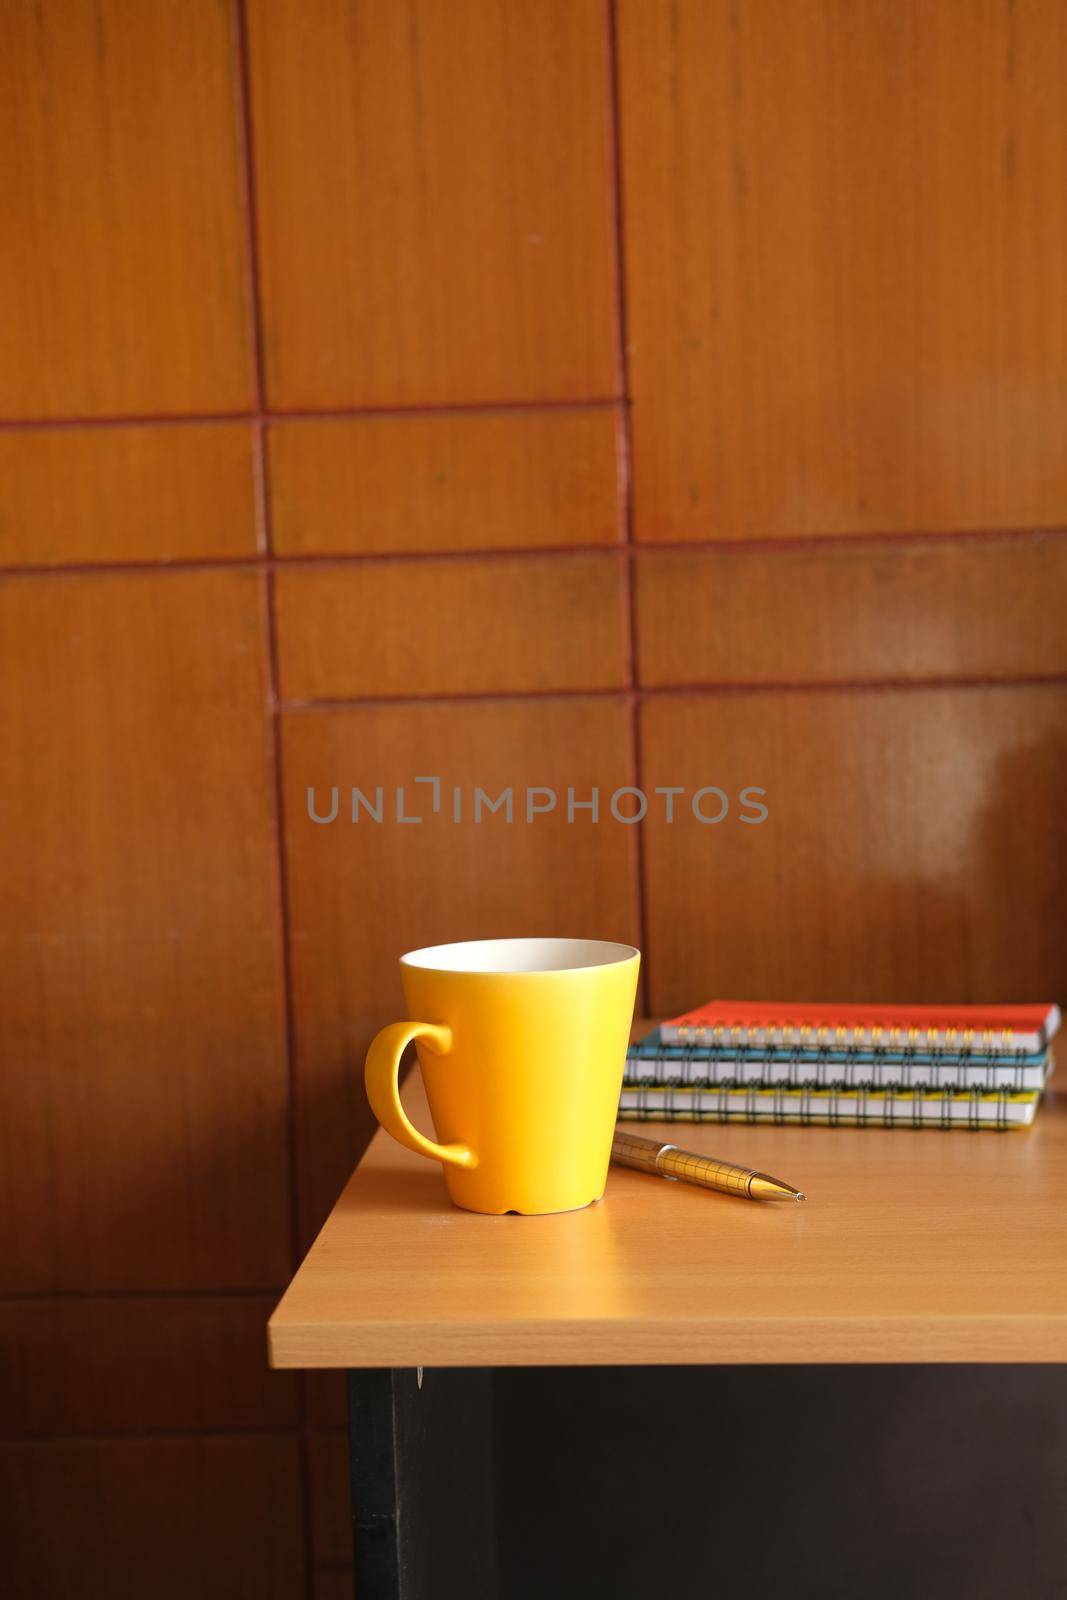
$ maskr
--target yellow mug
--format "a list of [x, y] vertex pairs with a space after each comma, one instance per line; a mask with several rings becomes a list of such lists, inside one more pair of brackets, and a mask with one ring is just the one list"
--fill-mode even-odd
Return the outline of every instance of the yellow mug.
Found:
[[[640, 954], [629, 945], [576, 939], [529, 938], [463, 942], [419, 949], [400, 958], [401, 978], [411, 1021], [388, 1025], [373, 1039], [364, 1072], [370, 1105], [383, 1127], [405, 1147], [442, 1162], [450, 1197], [461, 1208], [484, 1213], [544, 1214], [580, 1208], [603, 1196], [635, 998]], [[421, 1134], [410, 1121], [400, 1101], [398, 1074], [402, 1051], [414, 1040], [438, 1142]]]

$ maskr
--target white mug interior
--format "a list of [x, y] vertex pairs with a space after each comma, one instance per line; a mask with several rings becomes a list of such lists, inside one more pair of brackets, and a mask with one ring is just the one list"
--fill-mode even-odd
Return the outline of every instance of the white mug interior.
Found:
[[444, 972], [491, 974], [527, 974], [578, 971], [631, 960], [639, 954], [635, 947], [619, 943], [571, 938], [510, 938], [456, 942], [418, 949], [401, 956], [401, 966]]

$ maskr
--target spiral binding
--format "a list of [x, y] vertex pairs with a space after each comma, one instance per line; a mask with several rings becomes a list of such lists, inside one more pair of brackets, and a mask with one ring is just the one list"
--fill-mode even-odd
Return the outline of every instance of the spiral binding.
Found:
[[673, 1024], [679, 1043], [701, 1044], [710, 1039], [712, 1048], [792, 1047], [806, 1049], [840, 1050], [868, 1045], [873, 1049], [913, 1053], [923, 1048], [930, 1052], [943, 1049], [954, 1055], [974, 1052], [976, 1039], [984, 1048], [979, 1053], [1012, 1053], [1015, 1034], [1010, 1028], [994, 1029], [921, 1028], [886, 1024], [874, 1024], [857, 1029], [840, 1025], [797, 1023], [775, 1023], [768, 1021], [749, 1024]]
[[[825, 1085], [810, 1078], [794, 1085], [781, 1082], [768, 1086], [734, 1080], [688, 1086], [673, 1081], [658, 1085], [627, 1085], [635, 1103], [620, 1108], [621, 1120], [760, 1123], [844, 1126], [928, 1127], [1006, 1130], [1019, 1125], [1008, 1113], [1015, 1101], [1036, 1101], [1037, 1091], [1018, 1092], [1005, 1085], [991, 1092], [977, 1085], [962, 1091], [948, 1084], [938, 1089], [921, 1082], [908, 1089], [878, 1089], [862, 1083], [854, 1087], [839, 1079]], [[982, 1117], [982, 1106], [994, 1101], [996, 1116]], [[730, 1105], [730, 1096], [743, 1096], [742, 1106]], [[924, 1115], [925, 1108], [937, 1103], [937, 1115]], [[952, 1114], [960, 1105], [967, 1107], [965, 1117]]]
[[[963, 1091], [976, 1087], [989, 1094], [1006, 1088], [1019, 1094], [1042, 1085], [1026, 1081], [1027, 1069], [1040, 1068], [1042, 1083], [1052, 1062], [1051, 1052], [986, 1055], [919, 1051], [895, 1057], [886, 1052], [880, 1060], [861, 1059], [862, 1053], [855, 1047], [813, 1059], [799, 1046], [782, 1049], [753, 1047], [738, 1049], [721, 1058], [714, 1055], [712, 1046], [664, 1044], [654, 1037], [630, 1048], [627, 1057], [627, 1086], [649, 1084], [658, 1086], [709, 1087], [726, 1078], [768, 1089], [781, 1082], [795, 1089], [810, 1080], [823, 1089], [839, 1083], [848, 1090], [860, 1087]], [[748, 1063], [759, 1063], [764, 1069], [757, 1079], [721, 1070], [730, 1067], [742, 1069]]]

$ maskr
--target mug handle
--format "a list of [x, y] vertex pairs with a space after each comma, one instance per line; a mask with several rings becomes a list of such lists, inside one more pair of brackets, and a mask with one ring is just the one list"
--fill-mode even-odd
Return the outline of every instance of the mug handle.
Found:
[[466, 1169], [473, 1169], [478, 1161], [475, 1150], [460, 1142], [442, 1145], [424, 1136], [410, 1121], [401, 1102], [399, 1088], [399, 1068], [404, 1049], [413, 1040], [422, 1039], [434, 1054], [447, 1054], [452, 1045], [452, 1032], [449, 1026], [413, 1021], [390, 1024], [382, 1029], [371, 1043], [365, 1062], [365, 1084], [371, 1108], [384, 1129], [403, 1146], [419, 1154]]

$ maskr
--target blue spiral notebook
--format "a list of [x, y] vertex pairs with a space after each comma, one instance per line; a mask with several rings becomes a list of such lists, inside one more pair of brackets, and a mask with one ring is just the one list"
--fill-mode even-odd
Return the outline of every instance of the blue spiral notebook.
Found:
[[939, 1050], [923, 1047], [876, 1050], [863, 1046], [843, 1049], [805, 1045], [769, 1047], [763, 1044], [686, 1044], [667, 1042], [658, 1027], [627, 1052], [626, 1083], [645, 1086], [674, 1084], [705, 1087], [726, 1083], [772, 1087], [776, 1085], [829, 1085], [942, 1089], [947, 1086], [995, 1092], [1006, 1087], [1014, 1092], [1039, 1091], [1046, 1085], [1053, 1058], [1050, 1049], [1012, 1054]]

